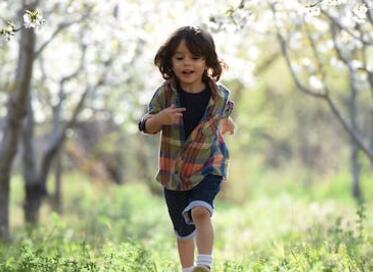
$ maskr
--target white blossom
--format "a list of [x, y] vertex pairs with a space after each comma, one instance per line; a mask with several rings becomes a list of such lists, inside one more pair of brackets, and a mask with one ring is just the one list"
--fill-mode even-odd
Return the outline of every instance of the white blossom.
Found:
[[44, 18], [41, 15], [38, 9], [33, 11], [26, 10], [26, 12], [23, 17], [24, 21], [24, 24], [25, 28], [34, 28], [39, 27], [45, 23], [46, 22]]
[[311, 66], [311, 62], [309, 58], [302, 58], [301, 60], [301, 64], [305, 67], [310, 67]]
[[366, 68], [367, 70], [368, 71], [373, 73], [373, 63], [368, 63]]
[[316, 6], [307, 6], [309, 7], [305, 7], [303, 11], [306, 16], [309, 17], [315, 17], [320, 15], [321, 11], [320, 7]]
[[318, 90], [322, 89], [323, 85], [323, 84], [320, 79], [313, 75], [309, 79], [309, 83], [311, 87]]
[[0, 30], [0, 36], [4, 37], [5, 40], [8, 41], [10, 40], [13, 35], [14, 37], [15, 31], [15, 27], [13, 23], [9, 22], [6, 24], [8, 25], [1, 29]]
[[354, 60], [351, 61], [350, 64], [352, 68], [356, 70], [360, 69], [364, 67], [362, 62], [354, 59]]
[[3, 2], [1, 3], [0, 4], [0, 17], [5, 17], [6, 12], [7, 13], [8, 8], [8, 4], [7, 2]]
[[240, 28], [243, 28], [248, 23], [251, 18], [251, 14], [249, 10], [245, 9], [239, 9], [233, 12], [235, 13], [232, 14], [232, 18], [237, 26]]
[[354, 19], [355, 15], [354, 15], [353, 11], [347, 10], [344, 15], [340, 20], [340, 22], [343, 27], [351, 29], [355, 27], [356, 23], [356, 21]]
[[248, 57], [253, 60], [254, 60], [258, 58], [259, 56], [259, 52], [258, 48], [254, 46], [250, 46], [248, 50], [247, 49]]
[[361, 23], [365, 22], [365, 21], [367, 17], [368, 8], [367, 7], [365, 4], [361, 4], [354, 7], [352, 11], [353, 13], [353, 18], [357, 23]]
[[332, 6], [337, 6], [341, 4], [342, 4], [343, 1], [339, 0], [328, 0], [324, 3], [327, 5]]
[[295, 0], [288, 0], [283, 2], [284, 7], [289, 10], [301, 8], [301, 3], [299, 1]]
[[314, 18], [313, 23], [313, 27], [314, 25], [316, 29], [321, 32], [326, 32], [328, 30], [329, 26], [327, 22], [326, 21], [319, 18]]
[[302, 45], [302, 37], [301, 33], [297, 32], [293, 34], [290, 39], [289, 43], [289, 47], [292, 49], [300, 49]]
[[343, 62], [340, 59], [333, 57], [330, 60], [330, 64], [332, 67], [338, 71], [342, 71], [345, 67]]

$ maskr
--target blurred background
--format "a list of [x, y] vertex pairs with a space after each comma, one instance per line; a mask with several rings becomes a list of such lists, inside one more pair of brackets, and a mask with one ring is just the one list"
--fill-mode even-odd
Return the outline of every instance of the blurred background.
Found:
[[218, 54], [230, 67], [222, 74], [221, 82], [229, 88], [235, 105], [233, 116], [238, 128], [236, 135], [225, 137], [230, 151], [229, 179], [218, 196], [215, 215], [217, 271], [348, 271], [372, 271], [373, 238], [370, 234], [373, 228], [373, 55], [373, 3], [368, 0], [281, 1], [233, 0], [177, 0], [126, 0], [2, 1], [0, 5], [0, 233], [3, 241], [0, 245], [0, 271], [81, 271], [73, 268], [89, 271], [177, 271], [177, 255], [170, 222], [162, 198], [162, 188], [154, 179], [157, 169], [159, 135], [149, 136], [138, 133], [137, 124], [155, 90], [162, 82], [161, 75], [153, 64], [153, 59], [159, 47], [176, 28], [187, 25], [197, 25], [206, 28], [214, 37]]

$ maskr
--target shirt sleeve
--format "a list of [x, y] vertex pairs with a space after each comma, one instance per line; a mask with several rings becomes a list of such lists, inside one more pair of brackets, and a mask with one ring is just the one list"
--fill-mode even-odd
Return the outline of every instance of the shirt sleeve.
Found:
[[233, 112], [234, 106], [234, 102], [232, 100], [228, 100], [225, 104], [225, 105], [223, 113], [222, 118], [228, 118], [231, 114]]
[[161, 87], [157, 89], [148, 105], [148, 109], [147, 114], [155, 114], [159, 112], [163, 109], [164, 105], [163, 106], [164, 96], [164, 92], [162, 87]]
[[152, 116], [154, 114], [156, 114], [161, 111], [164, 107], [164, 102], [163, 104], [164, 98], [164, 88], [160, 87], [155, 91], [155, 92], [151, 100], [148, 105], [147, 110], [147, 111], [141, 118], [138, 124], [139, 130], [144, 133], [148, 133], [145, 130], [145, 124], [146, 120]]
[[230, 91], [227, 87], [222, 84], [219, 84], [218, 87], [222, 93], [224, 97], [224, 101], [223, 101], [220, 109], [221, 115], [220, 113], [220, 118], [224, 119], [230, 117], [230, 116], [232, 113], [235, 105], [233, 101], [230, 98]]

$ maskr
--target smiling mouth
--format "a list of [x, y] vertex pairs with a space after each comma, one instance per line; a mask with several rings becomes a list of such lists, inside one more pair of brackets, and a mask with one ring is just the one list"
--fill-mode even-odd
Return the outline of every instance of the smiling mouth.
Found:
[[194, 73], [194, 71], [186, 70], [187, 71], [182, 71], [182, 74], [186, 75], [190, 75]]

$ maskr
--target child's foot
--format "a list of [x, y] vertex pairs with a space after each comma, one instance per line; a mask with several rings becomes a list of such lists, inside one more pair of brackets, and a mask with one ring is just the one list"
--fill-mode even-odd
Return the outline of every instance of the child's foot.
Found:
[[193, 271], [194, 272], [209, 272], [211, 271], [208, 267], [200, 265], [199, 265], [195, 267]]

